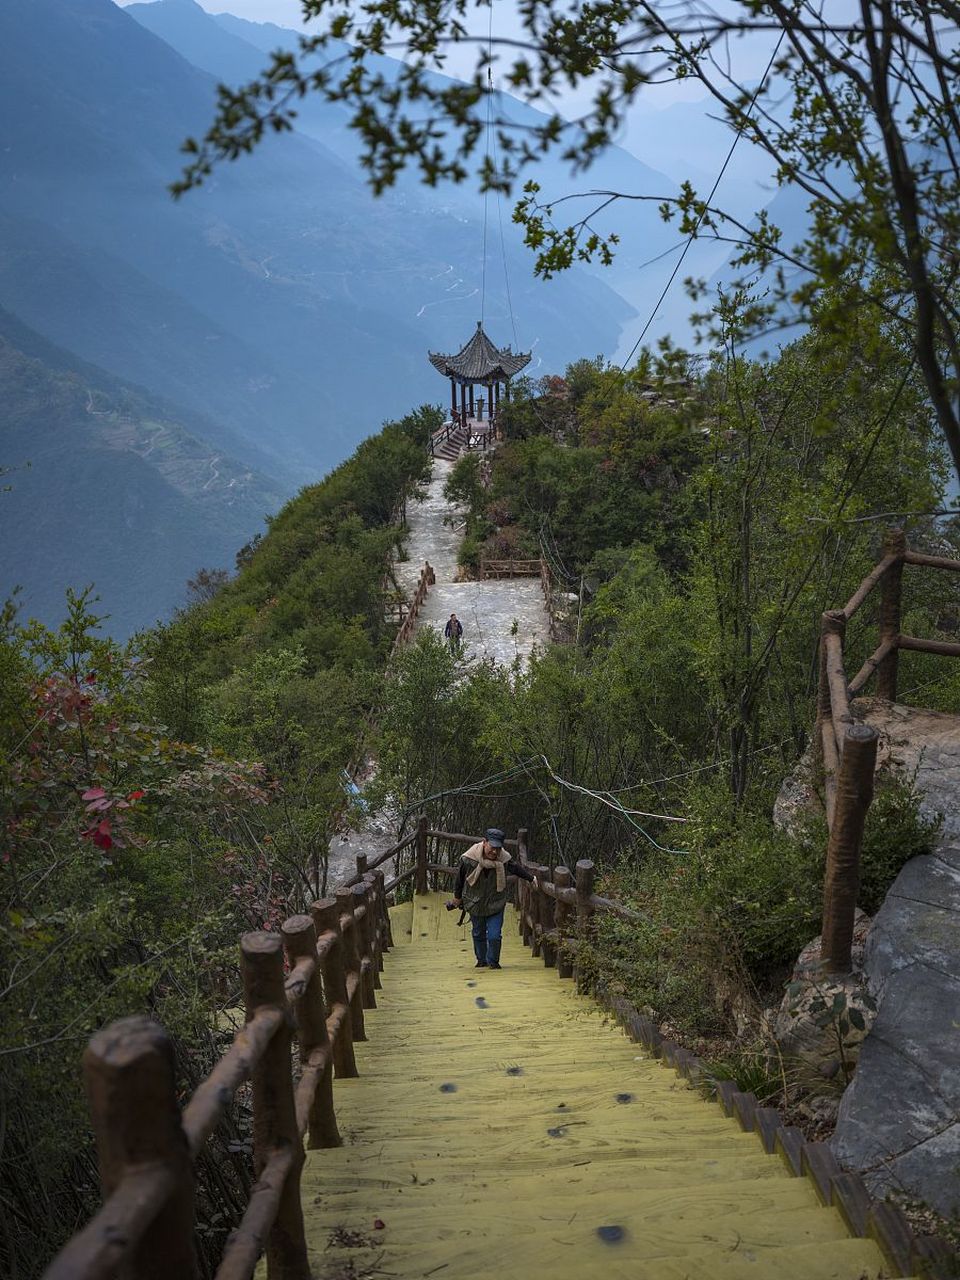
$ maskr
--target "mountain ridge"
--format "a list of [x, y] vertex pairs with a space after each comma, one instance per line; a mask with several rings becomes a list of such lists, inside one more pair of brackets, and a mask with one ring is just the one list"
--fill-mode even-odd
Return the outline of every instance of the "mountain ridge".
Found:
[[0, 506], [5, 553], [0, 579], [0, 597], [10, 597], [18, 587], [22, 611], [49, 623], [64, 616], [66, 588], [94, 584], [109, 614], [111, 634], [122, 638], [185, 602], [187, 577], [201, 567], [230, 567], [237, 549], [262, 529], [263, 519], [283, 501], [283, 488], [186, 429], [171, 406], [56, 347], [8, 311], [0, 307], [0, 399], [3, 405], [4, 462], [10, 469]]

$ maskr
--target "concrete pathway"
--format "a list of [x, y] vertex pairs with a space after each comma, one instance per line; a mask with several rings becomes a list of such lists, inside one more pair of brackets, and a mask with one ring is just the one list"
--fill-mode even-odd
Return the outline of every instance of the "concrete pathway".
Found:
[[[524, 665], [536, 645], [545, 645], [549, 638], [549, 619], [539, 578], [457, 582], [457, 557], [464, 531], [463, 514], [444, 499], [443, 488], [455, 462], [435, 458], [431, 478], [422, 501], [410, 500], [407, 505], [408, 537], [406, 543], [407, 559], [395, 564], [396, 579], [409, 599], [413, 595], [425, 560], [433, 566], [437, 579], [420, 610], [418, 626], [430, 626], [441, 634], [451, 612], [456, 612], [464, 627], [462, 656], [465, 664], [488, 659], [504, 666]], [[355, 872], [357, 854], [366, 854], [371, 860], [395, 842], [394, 815], [383, 811], [367, 816], [360, 829], [351, 829], [334, 835], [328, 849], [328, 885], [336, 885]]]
[[431, 626], [441, 634], [452, 611], [456, 613], [464, 628], [463, 651], [465, 661], [488, 659], [505, 666], [527, 661], [535, 645], [545, 645], [549, 639], [549, 619], [539, 578], [458, 582], [457, 556], [464, 529], [462, 513], [443, 498], [443, 489], [454, 463], [436, 459], [425, 501], [408, 503], [407, 514], [410, 533], [407, 544], [410, 559], [397, 565], [397, 577], [406, 590], [413, 591], [424, 561], [428, 559], [436, 572], [436, 585], [430, 590], [418, 616], [418, 626]]
[[[445, 501], [443, 494], [443, 488], [455, 464], [443, 459], [434, 459], [431, 483], [426, 487], [424, 501], [409, 500], [407, 504], [407, 521], [409, 532], [405, 546], [408, 558], [395, 566], [396, 579], [411, 597], [417, 584], [424, 562], [429, 561], [435, 570], [438, 582], [453, 582], [457, 573], [457, 556], [464, 532], [464, 519], [462, 514]], [[443, 524], [446, 516], [453, 517], [455, 524]]]

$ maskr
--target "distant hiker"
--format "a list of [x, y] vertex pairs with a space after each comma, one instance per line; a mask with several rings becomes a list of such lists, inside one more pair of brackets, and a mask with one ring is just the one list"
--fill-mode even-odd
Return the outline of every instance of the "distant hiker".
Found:
[[486, 831], [484, 839], [471, 846], [462, 856], [453, 901], [470, 915], [477, 968], [488, 967], [499, 971], [503, 920], [507, 897], [507, 875], [515, 875], [538, 886], [537, 878], [519, 862], [512, 860], [504, 848], [504, 833], [501, 829], [491, 828]]
[[451, 648], [455, 653], [459, 651], [461, 644], [463, 633], [463, 627], [456, 614], [452, 613], [444, 629], [444, 635], [447, 639]]

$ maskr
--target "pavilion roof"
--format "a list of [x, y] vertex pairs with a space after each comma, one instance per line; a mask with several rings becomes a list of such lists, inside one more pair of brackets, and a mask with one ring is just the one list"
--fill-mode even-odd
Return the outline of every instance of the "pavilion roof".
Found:
[[520, 372], [530, 361], [532, 353], [512, 353], [509, 346], [501, 349], [495, 347], [483, 330], [482, 322], [478, 322], [476, 331], [464, 347], [453, 356], [429, 352], [430, 363], [443, 375], [465, 382], [485, 382], [494, 378], [507, 379]]

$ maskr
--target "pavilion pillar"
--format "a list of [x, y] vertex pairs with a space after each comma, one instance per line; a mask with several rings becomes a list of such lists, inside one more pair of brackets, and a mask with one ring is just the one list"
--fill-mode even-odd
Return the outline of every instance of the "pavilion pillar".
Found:
[[474, 418], [475, 413], [474, 386], [471, 382], [469, 389], [469, 398], [470, 416]]
[[452, 377], [450, 381], [451, 389], [451, 418], [455, 420], [457, 409], [457, 405], [456, 382]]
[[504, 396], [505, 402], [509, 404], [510, 400], [510, 382], [508, 378], [504, 383]]
[[461, 383], [461, 420], [460, 425], [465, 428], [467, 421], [467, 389], [465, 383]]

